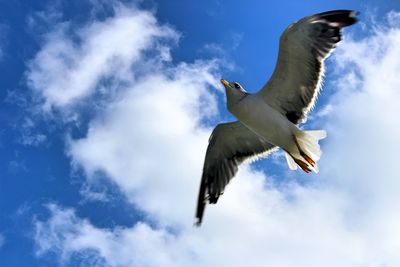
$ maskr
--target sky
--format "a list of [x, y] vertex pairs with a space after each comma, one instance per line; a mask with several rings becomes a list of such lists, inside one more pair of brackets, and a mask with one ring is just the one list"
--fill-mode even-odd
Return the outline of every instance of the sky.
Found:
[[[12, 1], [0, 0], [0, 217], [0, 266], [166, 266], [352, 266], [400, 266], [400, 228], [398, 159], [400, 128], [397, 117], [400, 112], [400, 6], [398, 0], [302, 1], [212, 1], [106, 1], [102, 0]], [[280, 151], [254, 163], [243, 165], [216, 205], [207, 207], [201, 228], [193, 227], [196, 201], [208, 138], [216, 124], [236, 119], [226, 111], [226, 101], [220, 78], [237, 81], [250, 92], [259, 91], [275, 67], [280, 33], [291, 23], [307, 15], [334, 9], [354, 9], [360, 12], [359, 23], [345, 30], [343, 40], [327, 62], [323, 91], [302, 129], [325, 129], [329, 136], [321, 142], [323, 153], [317, 174], [305, 174], [300, 171], [290, 171]]]

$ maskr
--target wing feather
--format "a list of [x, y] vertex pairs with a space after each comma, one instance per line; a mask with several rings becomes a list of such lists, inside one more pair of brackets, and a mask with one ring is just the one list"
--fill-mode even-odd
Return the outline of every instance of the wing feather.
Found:
[[356, 12], [348, 10], [336, 10], [317, 14], [304, 18], [288, 27], [281, 36], [277, 65], [271, 78], [257, 94], [261, 95], [267, 103], [279, 111], [284, 115], [292, 122], [296, 124], [302, 121], [306, 116], [309, 110], [313, 107], [322, 83], [324, 72], [324, 61], [334, 49], [336, 45], [341, 39], [341, 28], [352, 25], [356, 22]]
[[270, 144], [244, 126], [241, 122], [237, 121], [236, 122], [217, 124], [210, 137], [205, 159], [201, 181], [198, 199], [196, 215], [196, 224], [200, 226], [206, 203], [216, 203], [219, 197], [223, 192], [226, 186], [238, 171], [238, 166], [246, 160], [267, 152], [271, 152], [274, 146]]

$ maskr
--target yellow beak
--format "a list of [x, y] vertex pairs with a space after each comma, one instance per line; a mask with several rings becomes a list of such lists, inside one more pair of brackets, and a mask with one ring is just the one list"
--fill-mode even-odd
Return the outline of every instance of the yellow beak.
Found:
[[230, 86], [229, 82], [223, 79], [221, 79], [220, 82], [226, 87], [230, 87]]

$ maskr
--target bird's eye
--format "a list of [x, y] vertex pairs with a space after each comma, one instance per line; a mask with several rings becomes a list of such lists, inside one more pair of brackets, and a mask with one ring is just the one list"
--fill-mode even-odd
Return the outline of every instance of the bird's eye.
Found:
[[236, 82], [235, 81], [234, 85], [236, 89], [240, 89], [240, 85]]

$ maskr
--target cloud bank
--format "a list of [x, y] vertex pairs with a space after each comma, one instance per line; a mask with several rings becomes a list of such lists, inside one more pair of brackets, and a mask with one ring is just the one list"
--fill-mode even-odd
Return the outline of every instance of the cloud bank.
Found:
[[[400, 79], [396, 78], [400, 68], [400, 26], [398, 13], [389, 13], [388, 23], [375, 28], [368, 36], [355, 40], [346, 37], [338, 50], [332, 64], [338, 69], [335, 93], [330, 104], [334, 108], [323, 116], [329, 135], [323, 148], [324, 152], [320, 165], [321, 172], [312, 184], [302, 185], [294, 180], [276, 188], [266, 174], [255, 171], [249, 166], [243, 166], [217, 205], [207, 209], [204, 225], [200, 229], [192, 227], [195, 205], [203, 158], [211, 129], [205, 122], [217, 114], [217, 98], [210, 86], [216, 86], [218, 66], [215, 60], [173, 64], [164, 62], [170, 46], [164, 44], [163, 50], [154, 45], [167, 38], [175, 39], [179, 34], [169, 27], [159, 25], [153, 14], [141, 10], [124, 8], [112, 17], [102, 22], [93, 22], [77, 30], [79, 42], [58, 31], [52, 32], [30, 65], [29, 77], [31, 88], [43, 97], [45, 109], [70, 107], [102, 89], [100, 80], [110, 76], [124, 84], [121, 94], [109, 102], [106, 108], [91, 121], [85, 138], [68, 140], [68, 154], [75, 167], [82, 168], [89, 182], [95, 180], [98, 173], [105, 173], [121, 190], [130, 202], [148, 216], [131, 227], [98, 228], [87, 219], [78, 217], [73, 209], [50, 204], [48, 220], [34, 220], [34, 238], [38, 258], [53, 252], [64, 263], [74, 260], [87, 264], [102, 266], [345, 266], [400, 266], [400, 214], [396, 204], [400, 201], [397, 165], [397, 153], [400, 149], [398, 138], [400, 131], [395, 114], [400, 114]], [[127, 45], [119, 44], [126, 33], [134, 33]], [[103, 40], [107, 47], [97, 46], [96, 40]]]
[[[122, 5], [117, 5], [114, 9], [115, 15], [103, 21], [93, 21], [78, 29], [67, 22], [57, 24], [54, 31], [47, 34], [42, 48], [28, 66], [27, 78], [29, 86], [43, 98], [45, 111], [55, 107], [59, 108], [68, 106], [91, 95], [106, 81], [117, 83], [112, 85], [117, 86], [122, 83], [131, 82], [136, 73], [132, 72], [133, 64], [141, 62], [144, 55], [144, 50], [158, 49], [161, 53], [156, 54], [163, 60], [169, 60], [169, 52], [166, 46], [162, 45], [163, 41], [176, 41], [179, 36], [169, 27], [159, 25], [153, 15], [149, 12], [126, 7]], [[113, 87], [108, 84], [108, 90]]]

